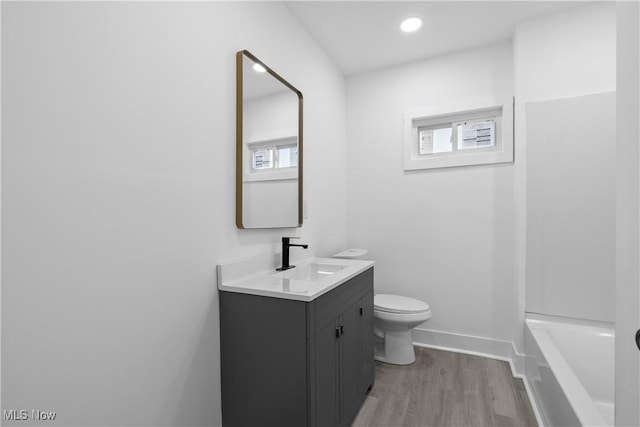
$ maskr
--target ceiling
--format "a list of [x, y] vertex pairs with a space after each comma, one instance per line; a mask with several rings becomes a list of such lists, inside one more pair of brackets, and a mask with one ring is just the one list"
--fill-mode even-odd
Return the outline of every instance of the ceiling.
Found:
[[[442, 54], [510, 40], [518, 23], [536, 17], [555, 13], [569, 8], [583, 5], [588, 2], [563, 1], [378, 1], [288, 1], [283, 3], [317, 41], [344, 74], [349, 75], [402, 64]], [[400, 21], [411, 16], [422, 17], [423, 25], [416, 33], [405, 34], [399, 30]]]

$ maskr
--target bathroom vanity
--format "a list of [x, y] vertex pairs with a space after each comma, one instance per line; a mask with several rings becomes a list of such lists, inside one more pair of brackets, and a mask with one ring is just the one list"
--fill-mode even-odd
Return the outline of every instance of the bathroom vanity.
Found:
[[270, 270], [238, 278], [240, 271], [249, 271], [271, 263], [268, 257], [262, 260], [245, 260], [253, 266], [244, 268], [230, 264], [218, 266], [220, 313], [222, 406], [223, 426], [346, 426], [352, 423], [374, 381], [373, 336], [373, 261], [315, 258], [299, 264], [295, 269], [280, 273]]

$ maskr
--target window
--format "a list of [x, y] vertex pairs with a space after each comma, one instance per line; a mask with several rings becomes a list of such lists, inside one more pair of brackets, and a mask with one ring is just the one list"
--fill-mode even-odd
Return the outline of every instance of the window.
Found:
[[273, 148], [257, 148], [252, 151], [253, 155], [252, 156], [253, 160], [252, 165], [252, 169], [256, 171], [258, 170], [273, 169], [274, 165], [273, 164]]
[[293, 179], [297, 179], [298, 152], [297, 137], [293, 136], [269, 140], [249, 142], [246, 147], [250, 155], [245, 157], [251, 162], [250, 167], [246, 169], [244, 181], [252, 181]]
[[457, 149], [461, 150], [479, 148], [488, 148], [495, 147], [495, 118], [491, 116], [491, 118], [473, 121], [472, 120], [454, 124], [454, 125], [457, 130]]
[[298, 163], [298, 149], [297, 144], [291, 144], [293, 145], [279, 146], [277, 147], [277, 151], [278, 167], [282, 169], [285, 168], [293, 168], [297, 167]]
[[452, 138], [452, 125], [444, 125], [429, 127], [421, 127], [418, 129], [419, 133], [419, 155], [428, 155], [432, 154], [452, 151], [452, 146], [451, 142]]
[[[441, 114], [406, 114], [405, 119], [405, 129], [404, 144], [405, 148], [404, 169], [409, 170], [507, 162], [513, 162], [513, 147], [512, 104], [500, 106]], [[508, 109], [507, 114], [502, 114]]]
[[284, 169], [297, 167], [298, 159], [297, 160], [298, 152], [297, 145], [287, 145], [285, 146], [259, 147], [250, 149], [252, 154], [252, 172]]

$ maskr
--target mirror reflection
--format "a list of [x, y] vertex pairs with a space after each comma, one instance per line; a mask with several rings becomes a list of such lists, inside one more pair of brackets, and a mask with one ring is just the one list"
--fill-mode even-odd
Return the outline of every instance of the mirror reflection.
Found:
[[237, 207], [236, 220], [238, 228], [275, 228], [298, 227], [302, 225], [302, 186], [302, 94], [266, 65], [246, 50], [238, 52], [237, 61], [238, 72], [237, 123]]

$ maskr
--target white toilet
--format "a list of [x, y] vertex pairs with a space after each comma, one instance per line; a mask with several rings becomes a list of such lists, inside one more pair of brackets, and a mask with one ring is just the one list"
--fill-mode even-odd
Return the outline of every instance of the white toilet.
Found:
[[[376, 336], [375, 359], [382, 362], [399, 365], [406, 365], [415, 362], [415, 353], [412, 341], [411, 330], [415, 327], [431, 318], [431, 311], [429, 305], [422, 301], [413, 298], [388, 294], [376, 294], [374, 298], [374, 332]], [[349, 249], [334, 255], [335, 258], [366, 259], [367, 251], [363, 249]]]
[[431, 311], [429, 305], [422, 301], [413, 298], [388, 294], [376, 294], [374, 298], [374, 334], [383, 340], [377, 343], [376, 348], [375, 359], [387, 363], [399, 365], [406, 365], [415, 362], [415, 353], [412, 341], [411, 329], [431, 318]]

